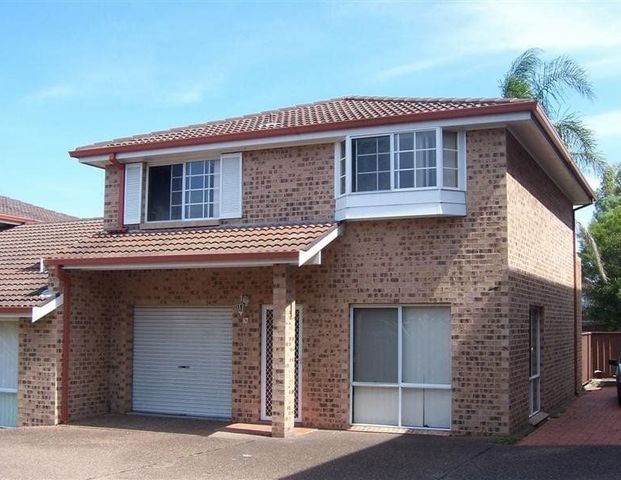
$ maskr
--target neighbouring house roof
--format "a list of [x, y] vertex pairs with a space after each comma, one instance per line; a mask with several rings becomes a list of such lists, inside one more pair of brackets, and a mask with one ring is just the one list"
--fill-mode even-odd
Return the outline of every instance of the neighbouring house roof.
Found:
[[0, 223], [4, 223], [3, 220], [10, 224], [20, 224], [36, 222], [62, 222], [78, 219], [75, 217], [44, 208], [5, 196], [0, 196]]
[[130, 264], [140, 265], [169, 264], [186, 265], [190, 263], [207, 263], [264, 261], [270, 263], [297, 263], [306, 251], [312, 253], [315, 246], [323, 247], [327, 240], [332, 241], [338, 234], [338, 226], [332, 223], [270, 226], [226, 227], [215, 228], [211, 227], [201, 228], [169, 230], [137, 231], [122, 233], [97, 232], [83, 239], [78, 243], [45, 261], [50, 265], [62, 265], [67, 268], [76, 268], [94, 266], [126, 266]]
[[79, 147], [70, 153], [73, 157], [81, 158], [93, 155], [179, 146], [247, 138], [254, 138], [306, 132], [328, 130], [332, 128], [350, 128], [372, 124], [393, 123], [480, 114], [487, 114], [523, 110], [525, 105], [535, 105], [532, 100], [496, 98], [409, 98], [387, 97], [347, 96], [313, 103], [292, 106], [248, 115], [126, 137]]
[[0, 232], [0, 311], [4, 309], [16, 309], [33, 307], [45, 302], [41, 294], [46, 288], [48, 281], [48, 273], [40, 271], [40, 259], [58, 254], [62, 250], [70, 246], [102, 229], [102, 221], [98, 219], [67, 221], [60, 223], [35, 223], [22, 225]]

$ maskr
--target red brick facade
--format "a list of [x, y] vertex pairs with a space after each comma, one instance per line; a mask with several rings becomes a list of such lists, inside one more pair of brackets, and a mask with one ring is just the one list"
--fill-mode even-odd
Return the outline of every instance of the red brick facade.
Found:
[[[345, 223], [344, 233], [323, 252], [322, 265], [296, 268], [294, 278], [295, 303], [304, 308], [302, 385], [303, 423], [314, 427], [344, 428], [349, 425], [349, 376], [350, 306], [356, 304], [447, 304], [452, 310], [453, 433], [506, 435], [524, 427], [528, 419], [528, 304], [544, 307], [543, 348], [543, 407], [548, 410], [574, 397], [574, 372], [567, 368], [574, 349], [572, 207], [505, 129], [476, 130], [467, 134], [467, 216]], [[140, 305], [234, 305], [242, 292], [250, 296], [247, 323], [233, 317], [233, 418], [239, 421], [257, 421], [260, 417], [261, 342], [261, 305], [274, 303], [272, 267], [245, 268], [96, 272], [71, 272], [73, 286], [70, 410], [72, 420], [111, 411], [131, 411], [133, 306]], [[322, 221], [333, 219], [333, 144], [244, 152], [244, 216], [240, 224]], [[59, 372], [60, 315], [34, 327], [24, 327], [22, 344], [29, 349], [22, 354], [21, 381], [44, 383], [55, 375], [31, 372], [43, 367]], [[21, 423], [26, 424], [53, 423], [53, 407], [47, 407], [45, 386], [20, 394]], [[106, 174], [106, 222], [116, 224], [115, 174]], [[37, 347], [43, 329], [52, 333]], [[40, 356], [50, 348], [49, 363]]]

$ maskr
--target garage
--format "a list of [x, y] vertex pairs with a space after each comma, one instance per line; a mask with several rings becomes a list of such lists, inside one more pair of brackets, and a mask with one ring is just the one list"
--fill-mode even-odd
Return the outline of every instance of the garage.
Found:
[[17, 393], [18, 371], [18, 353], [19, 331], [19, 324], [17, 319], [12, 320], [0, 319], [0, 427], [15, 427], [17, 422]]
[[136, 307], [134, 313], [133, 410], [139, 412], [194, 416], [222, 419], [231, 418], [232, 358], [232, 315], [230, 307]]

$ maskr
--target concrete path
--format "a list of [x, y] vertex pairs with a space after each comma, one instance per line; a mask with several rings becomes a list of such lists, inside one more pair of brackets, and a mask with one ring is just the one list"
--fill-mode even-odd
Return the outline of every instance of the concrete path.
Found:
[[281, 440], [255, 435], [229, 433], [224, 430], [225, 424], [197, 420], [131, 416], [106, 416], [76, 425], [0, 430], [0, 479], [272, 479], [276, 478], [297, 480], [364, 479], [520, 479], [619, 479], [621, 448], [612, 446], [536, 447], [503, 445], [490, 439], [478, 439], [331, 431], [316, 431], [291, 439]]
[[[521, 441], [520, 444], [532, 446], [537, 445], [611, 445], [621, 447], [621, 407], [618, 402], [616, 387], [606, 387], [601, 389], [588, 392], [578, 399], [558, 418], [552, 418], [533, 433]], [[621, 464], [619, 470], [621, 479]]]

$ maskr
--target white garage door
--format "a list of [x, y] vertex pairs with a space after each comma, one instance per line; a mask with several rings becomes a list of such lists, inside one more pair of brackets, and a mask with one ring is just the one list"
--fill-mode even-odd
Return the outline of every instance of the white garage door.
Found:
[[232, 356], [232, 316], [230, 308], [212, 307], [167, 308], [157, 307], [136, 307], [134, 322], [133, 410], [143, 412], [223, 418], [231, 418]]
[[17, 319], [14, 321], [8, 321], [0, 320], [0, 427], [15, 427], [17, 420], [17, 391], [18, 369], [18, 337], [19, 325]]

